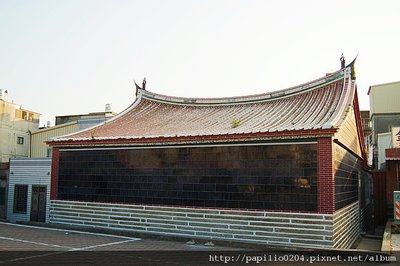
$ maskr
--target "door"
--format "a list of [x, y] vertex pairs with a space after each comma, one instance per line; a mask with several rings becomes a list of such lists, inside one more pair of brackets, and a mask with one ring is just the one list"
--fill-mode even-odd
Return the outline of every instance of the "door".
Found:
[[373, 191], [374, 213], [374, 225], [376, 228], [379, 224], [385, 226], [387, 221], [387, 199], [386, 194], [387, 196], [386, 189], [386, 172], [381, 170], [376, 170], [372, 172], [373, 182]]
[[31, 216], [30, 220], [32, 221], [39, 222], [45, 222], [46, 214], [46, 190], [47, 190], [46, 186], [41, 186], [33, 185], [32, 187], [32, 191], [31, 212]]

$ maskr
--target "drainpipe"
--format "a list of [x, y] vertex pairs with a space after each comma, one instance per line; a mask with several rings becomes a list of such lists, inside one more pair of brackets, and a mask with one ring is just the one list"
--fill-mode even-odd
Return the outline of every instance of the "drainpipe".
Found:
[[28, 158], [31, 158], [32, 148], [32, 134], [31, 130], [28, 130], [29, 138], [29, 154]]

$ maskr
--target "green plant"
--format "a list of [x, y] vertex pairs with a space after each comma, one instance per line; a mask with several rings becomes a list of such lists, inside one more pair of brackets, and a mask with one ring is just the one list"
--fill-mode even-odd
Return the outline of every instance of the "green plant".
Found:
[[241, 121], [240, 120], [235, 118], [235, 120], [234, 118], [231, 122], [231, 127], [233, 128], [237, 128], [241, 123]]
[[90, 131], [91, 137], [93, 139], [95, 139], [96, 128], [94, 128]]

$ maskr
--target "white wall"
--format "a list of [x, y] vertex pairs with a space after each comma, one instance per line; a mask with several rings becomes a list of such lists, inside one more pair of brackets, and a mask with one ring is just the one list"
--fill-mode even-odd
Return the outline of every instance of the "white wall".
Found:
[[227, 240], [236, 242], [261, 243], [268, 245], [314, 247], [332, 248], [334, 244], [332, 236], [333, 226], [333, 215], [328, 214], [275, 212], [261, 211], [229, 210], [211, 208], [152, 206], [125, 204], [120, 204], [51, 200], [50, 223], [117, 230], [127, 230], [133, 232], [187, 237], [192, 239]]
[[[8, 162], [9, 158], [22, 157], [29, 157], [30, 137], [30, 132], [38, 131], [39, 119], [39, 114], [28, 110], [21, 109], [21, 106], [2, 100], [0, 100], [0, 162]], [[18, 137], [22, 137], [24, 139], [22, 144], [18, 144], [17, 141]], [[27, 114], [24, 116], [21, 114]]]
[[382, 164], [385, 163], [386, 159], [385, 153], [385, 149], [391, 148], [392, 144], [392, 134], [393, 133], [390, 132], [386, 133], [378, 134], [378, 169], [383, 169]]
[[398, 100], [400, 96], [400, 82], [394, 82], [390, 83], [382, 84], [370, 86], [369, 96], [370, 100], [370, 112], [371, 116], [375, 114], [391, 114], [400, 112], [400, 105], [398, 104]]
[[[51, 158], [38, 158], [32, 159], [20, 158], [10, 160], [9, 180], [8, 197], [7, 218], [10, 222], [25, 221], [30, 221], [32, 189], [32, 185], [43, 185], [47, 186], [46, 209], [46, 222], [48, 222], [49, 216], [50, 190], [51, 168]], [[27, 212], [23, 214], [13, 212], [14, 198], [14, 185], [28, 185], [27, 208]]]

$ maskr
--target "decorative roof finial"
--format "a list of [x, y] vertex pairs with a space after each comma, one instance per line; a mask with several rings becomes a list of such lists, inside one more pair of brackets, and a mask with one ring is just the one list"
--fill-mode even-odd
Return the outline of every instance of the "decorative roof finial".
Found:
[[137, 84], [135, 80], [134, 80], [136, 92], [135, 91], [135, 96], [139, 95], [138, 94], [138, 91], [141, 90], [140, 86]]
[[137, 96], [139, 90], [146, 90], [146, 79], [145, 77], [142, 83], [142, 87], [141, 87], [137, 84], [135, 80], [134, 81], [136, 90], [136, 94], [135, 95]]
[[343, 54], [342, 52], [340, 59], [341, 65], [341, 69], [345, 68], [345, 59]]
[[142, 89], [145, 90], [146, 90], [146, 78], [144, 78], [142, 84]]

